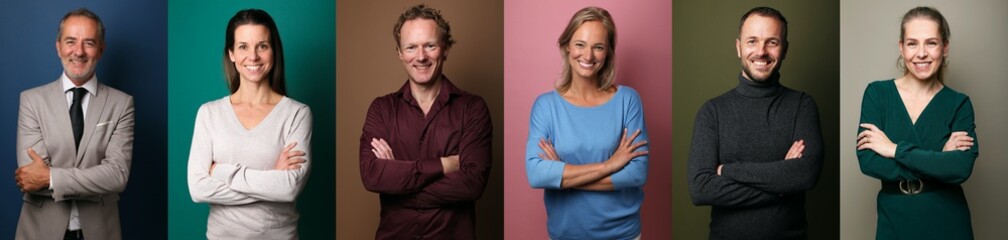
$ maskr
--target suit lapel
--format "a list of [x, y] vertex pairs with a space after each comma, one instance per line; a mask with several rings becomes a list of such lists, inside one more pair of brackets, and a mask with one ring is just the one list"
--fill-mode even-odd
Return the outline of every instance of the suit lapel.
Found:
[[[74, 142], [73, 134], [69, 112], [69, 107], [67, 103], [66, 94], [62, 89], [62, 84], [59, 79], [48, 85], [45, 104], [48, 105], [44, 108], [51, 111], [42, 114], [44, 115], [39, 116], [42, 121], [53, 121], [56, 129], [50, 129], [56, 132], [57, 139], [46, 139], [46, 142], [53, 141], [49, 144], [67, 146], [73, 146]], [[49, 163], [53, 166], [68, 167], [76, 167], [76, 161], [69, 163]], [[50, 152], [50, 159], [70, 159], [51, 155], [56, 152]]]
[[83, 134], [80, 145], [77, 152], [76, 161], [79, 164], [85, 154], [87, 154], [89, 143], [93, 135], [95, 129], [100, 119], [103, 119], [102, 113], [107, 101], [108, 96], [108, 92], [102, 83], [97, 84], [96, 93], [90, 101], [88, 106], [87, 113], [85, 120]]

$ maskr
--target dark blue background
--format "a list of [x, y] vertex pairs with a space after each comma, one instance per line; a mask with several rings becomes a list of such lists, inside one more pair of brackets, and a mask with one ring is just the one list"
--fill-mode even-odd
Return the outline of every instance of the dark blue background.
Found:
[[22, 203], [21, 194], [14, 183], [13, 174], [17, 166], [15, 162], [18, 97], [21, 91], [56, 80], [63, 71], [55, 47], [58, 24], [65, 12], [84, 6], [99, 15], [105, 25], [107, 47], [98, 64], [97, 74], [100, 82], [134, 96], [136, 126], [132, 167], [127, 187], [119, 203], [124, 239], [165, 239], [167, 235], [167, 172], [165, 167], [167, 163], [167, 4], [165, 0], [141, 1], [22, 1], [5, 2], [0, 9], [0, 239], [12, 239]]

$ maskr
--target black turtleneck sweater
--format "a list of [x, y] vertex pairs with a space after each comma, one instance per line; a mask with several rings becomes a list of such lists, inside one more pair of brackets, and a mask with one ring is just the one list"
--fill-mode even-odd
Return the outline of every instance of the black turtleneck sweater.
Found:
[[[740, 73], [737, 87], [706, 102], [697, 113], [688, 163], [688, 184], [694, 205], [712, 205], [710, 229], [710, 239], [807, 239], [804, 203], [806, 191], [814, 186], [821, 171], [823, 152], [823, 145], [816, 103], [811, 96], [782, 86], [776, 74], [764, 82], [756, 82], [746, 79]], [[792, 144], [802, 138], [805, 146], [802, 157], [788, 160], [783, 159]], [[716, 172], [719, 165], [723, 165], [721, 176]]]

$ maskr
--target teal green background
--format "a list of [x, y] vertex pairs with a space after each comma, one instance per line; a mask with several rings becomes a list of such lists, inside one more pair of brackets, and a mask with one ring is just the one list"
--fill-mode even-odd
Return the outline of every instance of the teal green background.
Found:
[[701, 105], [709, 99], [728, 91], [738, 84], [737, 75], [741, 72], [740, 61], [737, 55], [734, 42], [738, 35], [739, 20], [744, 13], [755, 6], [769, 6], [779, 10], [788, 21], [789, 49], [780, 69], [782, 85], [810, 94], [817, 103], [824, 142], [824, 163], [817, 185], [806, 194], [806, 218], [808, 226], [809, 239], [839, 239], [839, 141], [840, 17], [838, 1], [804, 1], [798, 0], [776, 1], [721, 1], [675, 0], [673, 4], [673, 170], [673, 219], [672, 226], [674, 239], [708, 239], [710, 216], [710, 206], [697, 207], [692, 204], [687, 187], [686, 166], [696, 114]]
[[288, 96], [310, 106], [313, 113], [312, 155], [314, 161], [307, 185], [299, 197], [297, 205], [301, 216], [298, 227], [301, 239], [333, 239], [335, 234], [335, 164], [334, 149], [335, 129], [335, 1], [266, 1], [262, 2], [173, 0], [168, 3], [168, 128], [168, 230], [170, 239], [205, 239], [208, 205], [193, 203], [188, 192], [186, 174], [186, 166], [196, 110], [203, 103], [229, 95], [222, 68], [222, 53], [227, 22], [239, 9], [258, 8], [267, 11], [276, 21], [283, 42]]

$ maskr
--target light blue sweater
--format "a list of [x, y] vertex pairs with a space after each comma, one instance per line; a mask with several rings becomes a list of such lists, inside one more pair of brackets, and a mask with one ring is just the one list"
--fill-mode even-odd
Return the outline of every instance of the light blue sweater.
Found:
[[[568, 164], [580, 165], [604, 162], [614, 153], [625, 127], [630, 135], [639, 128], [642, 132], [633, 142], [648, 140], [640, 97], [634, 89], [620, 85], [613, 97], [601, 106], [581, 107], [570, 104], [556, 90], [542, 94], [536, 100], [532, 108], [526, 151], [526, 173], [531, 187], [544, 189], [544, 201], [548, 217], [547, 224], [549, 234], [552, 239], [632, 239], [640, 234], [641, 228], [639, 211], [643, 198], [642, 186], [646, 182], [648, 159], [647, 155], [634, 158], [622, 169], [610, 176], [616, 190], [610, 191], [591, 191], [571, 189], [560, 189], [564, 166]], [[561, 161], [544, 160], [538, 156], [542, 151], [538, 144], [540, 139], [550, 139]], [[640, 151], [649, 149], [645, 146], [636, 150]]]

